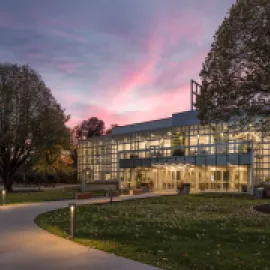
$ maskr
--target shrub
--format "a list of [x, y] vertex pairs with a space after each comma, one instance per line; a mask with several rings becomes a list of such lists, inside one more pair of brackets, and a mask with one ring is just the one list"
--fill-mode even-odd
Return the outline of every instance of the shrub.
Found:
[[262, 182], [255, 187], [262, 187], [264, 190], [265, 195], [270, 196], [270, 181], [266, 181]]
[[47, 178], [46, 174], [42, 173], [38, 173], [37, 176], [37, 177], [36, 181], [38, 185], [39, 185], [43, 184], [47, 182]]
[[22, 184], [23, 182], [24, 184], [24, 174], [22, 172], [18, 172], [14, 174], [14, 182]]
[[74, 173], [70, 173], [60, 172], [58, 173], [59, 181], [60, 183], [69, 184], [75, 184], [77, 183], [76, 174]]
[[263, 186], [265, 190], [269, 191], [270, 189], [270, 181], [266, 181], [262, 183], [262, 187]]
[[49, 173], [47, 176], [47, 183], [50, 184], [54, 184], [59, 182], [59, 179], [58, 174], [54, 173]]
[[36, 182], [36, 180], [38, 176], [35, 172], [30, 172], [26, 174], [26, 183], [29, 184], [35, 184]]

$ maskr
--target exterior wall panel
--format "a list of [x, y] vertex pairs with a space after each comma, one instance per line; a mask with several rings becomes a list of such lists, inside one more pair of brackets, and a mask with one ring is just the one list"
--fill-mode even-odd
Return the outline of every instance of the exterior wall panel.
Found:
[[148, 122], [134, 124], [125, 126], [121, 126], [114, 128], [113, 127], [112, 134], [114, 136], [120, 135], [137, 132], [149, 131], [154, 130], [167, 128], [172, 126], [172, 118], [164, 118], [166, 119], [162, 119]]
[[[160, 184], [156, 183], [158, 189], [176, 187], [176, 181], [186, 181], [188, 177], [191, 182], [199, 177], [201, 182], [197, 184], [191, 183], [195, 187], [204, 190], [208, 188], [224, 190], [228, 188], [241, 189], [241, 185], [249, 182], [250, 168], [254, 169], [254, 184], [270, 179], [270, 147], [269, 138], [265, 138], [261, 132], [252, 127], [241, 133], [234, 132], [224, 123], [207, 126], [200, 126], [196, 111], [174, 114], [171, 118], [114, 128], [111, 136], [102, 136], [79, 142], [78, 147], [78, 176], [81, 181], [116, 180], [133, 185], [136, 178], [141, 177], [144, 182], [150, 179], [163, 182]], [[234, 181], [238, 183], [233, 184], [227, 181]], [[185, 171], [189, 167], [189, 174]]]
[[173, 114], [172, 119], [172, 125], [175, 127], [179, 127], [195, 125], [199, 125], [200, 123], [199, 119], [197, 117], [198, 112], [196, 111], [188, 111], [181, 113]]

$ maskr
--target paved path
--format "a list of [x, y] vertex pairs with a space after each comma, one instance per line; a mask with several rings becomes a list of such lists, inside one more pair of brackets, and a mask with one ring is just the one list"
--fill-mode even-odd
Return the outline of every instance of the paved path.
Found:
[[[159, 269], [154, 267], [137, 262], [98, 250], [88, 248], [51, 234], [39, 228], [34, 222], [34, 218], [41, 213], [55, 209], [65, 207], [72, 201], [62, 201], [58, 202], [52, 202], [29, 204], [6, 206], [0, 206], [0, 270], [17, 270], [21, 269], [32, 270], [89, 270], [150, 270]], [[150, 195], [130, 196], [122, 196], [114, 200], [123, 200], [142, 197], [157, 196], [162, 194], [148, 194]], [[100, 198], [77, 202], [77, 204], [84, 204], [97, 202], [101, 202], [108, 199]]]

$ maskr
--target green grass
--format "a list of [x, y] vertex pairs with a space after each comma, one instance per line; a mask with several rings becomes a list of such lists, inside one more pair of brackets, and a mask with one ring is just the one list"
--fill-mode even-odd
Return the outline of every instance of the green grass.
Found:
[[[205, 195], [172, 196], [131, 201], [109, 205], [96, 205], [78, 206], [77, 211], [77, 232], [75, 241], [84, 245], [99, 249], [166, 269], [270, 269], [270, 215], [260, 213], [253, 211], [252, 207], [265, 202], [248, 196], [234, 195], [203, 194]], [[39, 226], [57, 235], [67, 238], [69, 233], [69, 209], [65, 208], [43, 214], [37, 217], [36, 221]]]
[[71, 190], [66, 191], [64, 190], [47, 190], [45, 191], [37, 191], [25, 192], [27, 191], [19, 192], [7, 193], [6, 196], [6, 204], [29, 203], [34, 202], [52, 201], [74, 199], [75, 193], [75, 191]]
[[[74, 199], [77, 192], [79, 191], [75, 189], [62, 190], [52, 189], [53, 190], [37, 191], [26, 191], [7, 193], [6, 196], [6, 204], [19, 204], [24, 203], [43, 202], [48, 201], [67, 200]], [[106, 191], [102, 190], [92, 191], [94, 197], [99, 197], [106, 196]], [[2, 203], [2, 198], [0, 198], [0, 208]]]

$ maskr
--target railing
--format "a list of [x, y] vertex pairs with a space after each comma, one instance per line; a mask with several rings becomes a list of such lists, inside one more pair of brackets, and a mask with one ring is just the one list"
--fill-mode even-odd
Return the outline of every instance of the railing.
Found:
[[189, 146], [165, 147], [161, 147], [153, 153], [149, 149], [129, 150], [125, 150], [119, 151], [120, 158], [123, 159], [146, 158], [155, 157], [159, 157], [164, 156], [162, 157], [177, 156], [199, 156], [215, 154], [237, 154], [250, 153], [253, 149], [253, 143], [250, 141], [234, 141], [232, 142], [223, 142], [212, 144], [201, 144]]

